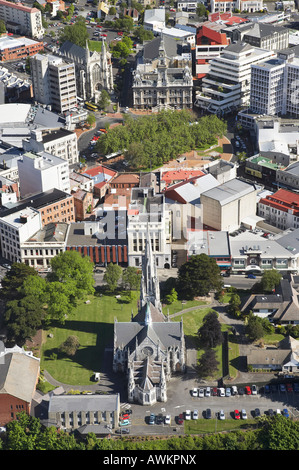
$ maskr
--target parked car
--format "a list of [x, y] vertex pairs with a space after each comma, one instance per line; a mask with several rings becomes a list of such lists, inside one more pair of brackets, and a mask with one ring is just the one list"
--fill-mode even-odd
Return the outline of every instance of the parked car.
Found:
[[201, 398], [204, 397], [204, 389], [200, 388], [198, 392], [198, 396]]
[[281, 410], [280, 409], [276, 409], [276, 415], [281, 415]]
[[237, 395], [238, 394], [238, 390], [236, 386], [232, 386], [232, 395]]
[[242, 409], [241, 412], [242, 419], [247, 419], [247, 414], [245, 409]]
[[239, 395], [244, 395], [245, 391], [243, 387], [240, 387], [239, 390]]
[[220, 410], [219, 415], [219, 419], [221, 420], [225, 420], [225, 414], [223, 410]]
[[219, 395], [220, 397], [224, 397], [225, 395], [225, 389], [223, 388], [219, 388]]
[[205, 415], [206, 419], [211, 419], [212, 415], [211, 413], [211, 409], [207, 408], [209, 409], [206, 409]]
[[238, 409], [234, 410], [234, 418], [236, 419], [240, 419], [240, 414], [238, 410], [236, 410]]
[[285, 384], [280, 384], [280, 386], [279, 387], [281, 392], [285, 392], [286, 390]]
[[197, 420], [199, 416], [198, 415], [198, 410], [194, 410], [193, 413], [193, 419], [196, 420]]
[[130, 429], [128, 428], [119, 428], [115, 430], [115, 433], [120, 434], [128, 434], [130, 433]]
[[191, 394], [193, 397], [197, 397], [198, 395], [198, 390], [199, 389], [195, 388], [191, 391]]
[[164, 418], [162, 414], [159, 414], [156, 418], [156, 424], [158, 424], [158, 425], [163, 423], [164, 422]]
[[206, 397], [210, 397], [211, 395], [211, 388], [209, 387], [207, 387], [205, 391], [205, 395]]
[[251, 387], [252, 395], [257, 395], [257, 386], [256, 385], [252, 385]]
[[285, 416], [287, 419], [289, 417], [289, 413], [287, 409], [285, 408], [284, 408], [282, 413], [284, 417]]
[[251, 395], [251, 387], [249, 386], [245, 386], [245, 391], [246, 395]]
[[292, 384], [288, 383], [286, 385], [287, 392], [293, 392], [293, 388]]
[[253, 274], [248, 274], [248, 278], [252, 279], [256, 279], [256, 276]]
[[178, 417], [177, 421], [179, 425], [182, 425], [184, 421], [183, 416], [183, 414], [180, 414]]
[[191, 411], [190, 410], [186, 410], [185, 415], [185, 420], [190, 420], [191, 418]]
[[265, 393], [270, 393], [270, 387], [267, 383], [264, 388]]
[[217, 396], [218, 395], [218, 391], [217, 387], [213, 387], [212, 390], [212, 396]]
[[261, 416], [260, 409], [258, 408], [256, 408], [254, 412], [255, 417], [260, 417]]
[[126, 420], [122, 420], [119, 422], [119, 426], [126, 426], [131, 424], [131, 421], [127, 419]]
[[274, 414], [274, 413], [273, 409], [269, 409], [268, 411], [268, 415], [271, 416], [275, 415]]
[[164, 421], [166, 425], [170, 425], [171, 423], [171, 416], [170, 415], [166, 415], [165, 417], [165, 421]]
[[296, 381], [293, 385], [293, 389], [295, 393], [298, 393], [299, 391], [299, 385]]
[[149, 424], [151, 425], [155, 424], [156, 417], [154, 413], [151, 413], [149, 419]]
[[230, 397], [231, 395], [231, 389], [228, 387], [227, 386], [225, 393], [226, 397]]

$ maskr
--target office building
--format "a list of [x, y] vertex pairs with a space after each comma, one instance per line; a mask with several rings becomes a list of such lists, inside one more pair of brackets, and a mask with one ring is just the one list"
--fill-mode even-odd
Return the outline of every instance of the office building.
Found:
[[275, 55], [270, 51], [254, 47], [243, 42], [237, 42], [230, 45], [223, 50], [218, 58], [211, 60], [209, 64], [209, 71], [202, 81], [201, 91], [196, 94], [196, 98], [195, 105], [203, 109], [220, 116], [238, 109], [249, 105], [250, 96], [251, 66], [265, 61]]
[[55, 188], [65, 192], [70, 192], [69, 169], [68, 163], [62, 159], [45, 152], [41, 152], [37, 154], [31, 152], [23, 153], [23, 158], [18, 160], [18, 169], [20, 193], [21, 198], [29, 197], [30, 195], [44, 192]]
[[43, 104], [51, 105], [56, 112], [61, 113], [65, 113], [77, 107], [76, 77], [74, 64], [69, 62], [64, 61], [61, 57], [50, 55], [45, 55], [37, 54], [30, 59], [34, 96], [35, 100]]
[[251, 69], [250, 107], [251, 111], [258, 114], [272, 115], [281, 114], [283, 107], [283, 96], [284, 80], [285, 62], [280, 59], [274, 58], [259, 64], [253, 65]]
[[24, 37], [16, 38], [8, 35], [0, 37], [0, 61], [3, 62], [10, 60], [20, 60], [36, 54], [44, 49], [44, 45], [42, 41], [37, 41]]
[[283, 189], [279, 189], [277, 192], [260, 199], [257, 205], [257, 211], [258, 215], [264, 218], [268, 223], [284, 230], [290, 228], [299, 228], [299, 196], [297, 193]]

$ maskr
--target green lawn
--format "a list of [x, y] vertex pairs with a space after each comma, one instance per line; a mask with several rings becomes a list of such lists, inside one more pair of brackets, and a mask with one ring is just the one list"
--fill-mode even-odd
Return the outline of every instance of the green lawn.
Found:
[[[134, 315], [137, 313], [137, 301], [140, 293], [136, 292], [134, 297], [129, 303], [124, 297], [117, 299], [115, 295], [99, 295], [91, 296], [89, 304], [81, 302], [71, 317], [67, 319], [64, 325], [56, 325], [44, 333], [45, 339], [42, 349], [41, 368], [46, 370], [57, 380], [68, 384], [87, 385], [92, 383], [93, 372], [101, 370], [105, 347], [112, 346], [114, 317], [120, 322], [130, 321], [132, 310]], [[198, 346], [197, 332], [202, 323], [203, 318], [210, 309], [206, 307], [183, 314], [184, 334], [189, 336], [197, 348]], [[59, 353], [58, 348], [70, 334], [79, 337], [80, 347], [74, 357], [68, 357]], [[162, 309], [166, 315], [169, 307], [169, 314], [178, 312], [182, 310], [182, 303], [178, 301]], [[222, 359], [222, 347], [220, 346], [215, 349], [219, 363], [219, 370], [216, 375], [221, 377]], [[184, 309], [198, 305], [203, 305], [205, 302], [189, 301], [183, 304]], [[172, 321], [180, 321], [182, 315], [178, 315]], [[238, 350], [232, 350], [234, 358], [238, 356]], [[56, 360], [51, 358], [53, 353], [58, 355]], [[204, 352], [199, 350], [198, 357]], [[222, 328], [228, 328], [224, 324]], [[236, 349], [238, 345], [233, 345]], [[49, 334], [53, 335], [52, 339]]]
[[223, 420], [213, 418], [208, 420], [206, 419], [200, 419], [196, 420], [184, 421], [184, 429], [186, 434], [204, 434], [217, 432], [238, 430], [256, 426], [256, 419], [238, 420], [231, 418]]

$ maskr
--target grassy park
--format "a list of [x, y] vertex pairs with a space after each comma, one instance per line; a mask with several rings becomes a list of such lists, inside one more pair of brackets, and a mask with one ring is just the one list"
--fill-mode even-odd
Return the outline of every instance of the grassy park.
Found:
[[[56, 380], [72, 385], [87, 385], [92, 383], [92, 376], [95, 371], [101, 371], [105, 348], [112, 345], [114, 318], [121, 322], [131, 320], [131, 314], [137, 314], [137, 307], [138, 293], [136, 292], [131, 300], [121, 295], [119, 299], [115, 295], [99, 294], [89, 297], [89, 303], [81, 302], [72, 316], [66, 320], [64, 325], [57, 324], [44, 332], [41, 362], [42, 369], [46, 369]], [[201, 308], [184, 313], [173, 318], [173, 321], [180, 321], [183, 316], [185, 335], [189, 337], [198, 348], [197, 332], [202, 323], [204, 316], [209, 312], [209, 307], [204, 307], [205, 302], [192, 300], [184, 303], [178, 301], [163, 308], [164, 314], [172, 314], [188, 308], [197, 306]], [[59, 353], [59, 347], [71, 334], [78, 337], [80, 346], [74, 357], [70, 357]], [[221, 345], [216, 350], [219, 367], [219, 374], [221, 375], [222, 360]], [[238, 353], [237, 345], [231, 345], [232, 356], [237, 357]], [[199, 348], [198, 357], [203, 352]], [[223, 325], [224, 330], [227, 325]], [[231, 375], [235, 374], [232, 370]]]

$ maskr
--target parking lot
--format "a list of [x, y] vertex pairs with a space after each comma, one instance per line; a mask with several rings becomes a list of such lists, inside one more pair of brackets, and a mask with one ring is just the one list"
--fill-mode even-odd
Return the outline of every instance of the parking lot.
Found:
[[[268, 416], [274, 414], [279, 410], [283, 415], [283, 410], [287, 409], [290, 418], [298, 419], [299, 393], [293, 389], [288, 391], [287, 387], [281, 388], [278, 383], [275, 385], [257, 387], [256, 394], [247, 394], [244, 386], [237, 385], [237, 394], [233, 395], [231, 390], [230, 396], [220, 396], [219, 387], [215, 387], [217, 390], [217, 395], [212, 393], [213, 386], [211, 388], [211, 396], [206, 396], [206, 386], [199, 387], [193, 376], [182, 378], [176, 377], [171, 379], [168, 389], [169, 389], [168, 398], [166, 403], [158, 403], [152, 406], [143, 406], [132, 404], [122, 403], [121, 410], [129, 409], [132, 410], [131, 419], [131, 423], [128, 427], [131, 435], [176, 435], [184, 433], [184, 422], [186, 415], [186, 411], [190, 411], [190, 418], [193, 419], [193, 411], [197, 410], [199, 419], [207, 417], [207, 410], [210, 410], [211, 418], [215, 418], [219, 419], [219, 414], [222, 409], [226, 419], [236, 419], [235, 414], [235, 410], [240, 411], [240, 419], [242, 419], [242, 410], [245, 410], [248, 419], [255, 418], [257, 408], [261, 416], [264, 415]], [[204, 397], [193, 396], [192, 392], [195, 387], [204, 389]], [[149, 421], [151, 413], [160, 418], [161, 420], [160, 424], [155, 423], [150, 425]], [[171, 416], [170, 424], [165, 424], [165, 415]], [[183, 415], [183, 422], [178, 425], [178, 416]]]

